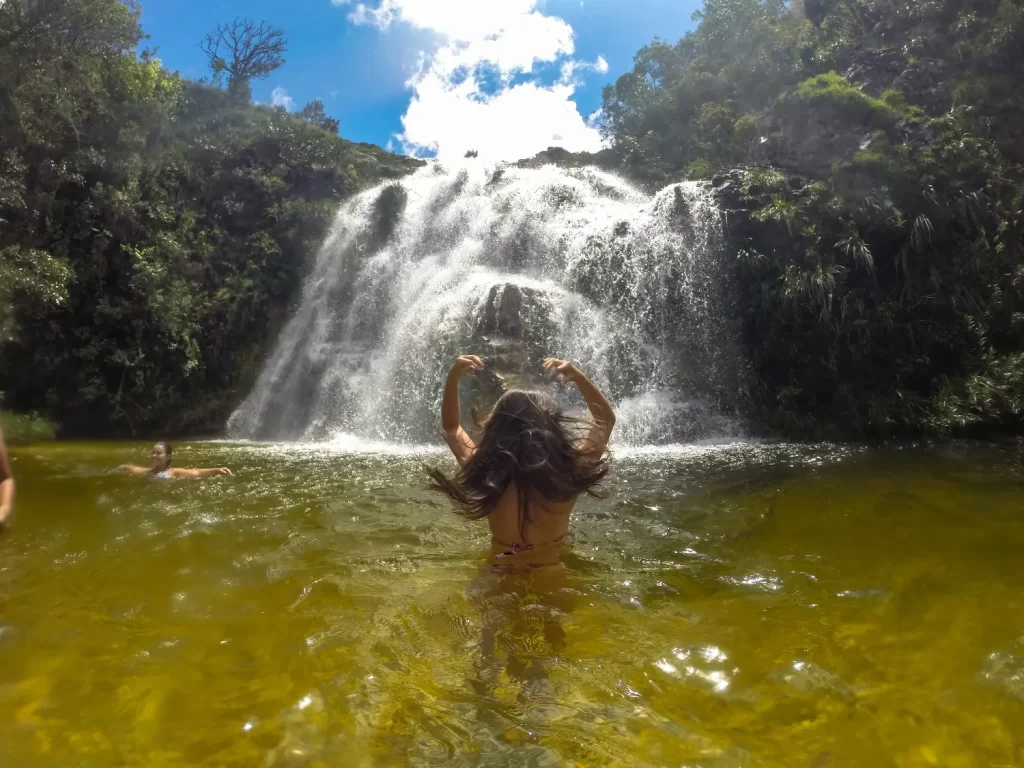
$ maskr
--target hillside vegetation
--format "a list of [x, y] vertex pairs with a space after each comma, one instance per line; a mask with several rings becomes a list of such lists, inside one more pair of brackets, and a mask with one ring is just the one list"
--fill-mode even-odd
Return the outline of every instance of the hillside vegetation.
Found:
[[219, 430], [247, 388], [341, 199], [381, 179], [401, 176], [422, 163], [341, 139], [317, 101], [299, 115], [249, 102], [246, 83], [223, 90], [179, 77], [143, 49], [138, 6], [109, 0], [8, 0], [0, 6], [0, 391], [4, 408], [43, 414], [60, 423], [64, 434], [125, 434]]
[[758, 421], [791, 434], [848, 436], [981, 430], [1021, 430], [1024, 411], [1024, 272], [1021, 164], [1024, 159], [1024, 8], [1013, 0], [706, 0], [694, 31], [676, 44], [657, 40], [637, 54], [634, 69], [604, 91], [605, 130], [623, 172], [658, 183], [687, 178], [712, 178], [728, 213], [733, 267], [748, 370], [743, 386], [747, 411]]
[[[837, 436], [1018, 431], [1024, 426], [1024, 95], [1024, 7], [1014, 0], [705, 0], [694, 31], [676, 43], [657, 40], [637, 53], [634, 68], [605, 89], [602, 109], [609, 150], [587, 158], [554, 149], [532, 162], [596, 163], [657, 186], [683, 179], [710, 179], [726, 212], [732, 297], [744, 351], [740, 404], [753, 423], [794, 436]], [[341, 199], [378, 180], [401, 177], [421, 163], [338, 138], [339, 124], [315, 101], [298, 113], [250, 103], [251, 83], [282, 64], [288, 47], [281, 31], [236, 19], [206, 36], [213, 84], [190, 81], [168, 71], [144, 48], [137, 4], [114, 0], [8, 0], [0, 5], [0, 395], [3, 408], [56, 420], [67, 434], [217, 431], [249, 387]], [[237, 55], [239, 35], [266, 40], [264, 58]]]

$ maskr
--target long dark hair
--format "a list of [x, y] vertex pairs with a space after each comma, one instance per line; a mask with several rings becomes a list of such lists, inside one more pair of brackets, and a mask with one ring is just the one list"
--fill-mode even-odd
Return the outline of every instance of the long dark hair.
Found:
[[519, 506], [519, 529], [522, 536], [529, 521], [529, 501], [537, 495], [551, 502], [567, 502], [583, 494], [601, 498], [605, 495], [598, 486], [609, 471], [609, 458], [606, 450], [579, 438], [578, 429], [589, 422], [564, 415], [551, 395], [540, 391], [510, 390], [499, 399], [489, 417], [481, 426], [483, 431], [476, 451], [461, 469], [450, 477], [437, 468], [427, 467], [430, 482], [428, 487], [446, 495], [461, 515], [474, 520], [489, 516], [512, 483], [516, 487]]

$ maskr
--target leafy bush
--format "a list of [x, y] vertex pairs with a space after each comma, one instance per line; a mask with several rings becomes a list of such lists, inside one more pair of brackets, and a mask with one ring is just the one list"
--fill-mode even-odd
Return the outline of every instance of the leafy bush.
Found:
[[35, 414], [19, 414], [0, 410], [0, 430], [3, 434], [5, 441], [11, 444], [27, 444], [52, 441], [56, 439], [57, 429], [55, 425], [46, 419]]
[[935, 399], [934, 408], [924, 415], [927, 425], [938, 433], [945, 433], [1001, 425], [1017, 431], [1024, 425], [1024, 352], [998, 356], [990, 352], [985, 355], [979, 370], [965, 377], [944, 381]]
[[888, 100], [874, 98], [836, 72], [832, 71], [806, 80], [797, 87], [796, 93], [802, 98], [812, 102], [828, 102], [842, 109], [847, 120], [853, 123], [870, 123], [887, 128], [910, 112], [895, 108], [890, 102], [894, 101], [891, 96]]
[[819, 0], [794, 4], [776, 0], [704, 0], [696, 28], [675, 45], [658, 40], [636, 54], [634, 68], [604, 90], [605, 133], [619, 151], [626, 172], [652, 181], [766, 162], [758, 137], [779, 142], [787, 171], [758, 167], [737, 175], [728, 189], [730, 208], [747, 207], [750, 216], [731, 215], [737, 306], [743, 318], [744, 379], [739, 386], [748, 413], [758, 422], [789, 433], [830, 436], [1021, 428], [1021, 365], [1024, 343], [1024, 105], [1019, 85], [1024, 75], [1024, 8], [1009, 0], [959, 0], [909, 3], [892, 0]]
[[696, 160], [688, 165], [684, 174], [687, 180], [701, 180], [709, 178], [715, 172], [715, 168], [708, 160]]
[[776, 169], [770, 168], [752, 168], [745, 171], [743, 187], [744, 191], [749, 194], [751, 190], [772, 191], [781, 191], [786, 186], [786, 180], [785, 175]]

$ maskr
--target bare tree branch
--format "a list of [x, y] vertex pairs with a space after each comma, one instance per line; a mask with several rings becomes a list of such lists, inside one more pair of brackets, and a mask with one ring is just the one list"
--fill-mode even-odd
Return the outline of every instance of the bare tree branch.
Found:
[[206, 55], [216, 83], [220, 83], [225, 73], [229, 76], [229, 88], [234, 91], [240, 87], [247, 91], [248, 80], [265, 78], [285, 63], [284, 55], [287, 49], [287, 41], [282, 30], [261, 21], [258, 25], [247, 19], [235, 19], [232, 23], [220, 25], [200, 43], [200, 48]]

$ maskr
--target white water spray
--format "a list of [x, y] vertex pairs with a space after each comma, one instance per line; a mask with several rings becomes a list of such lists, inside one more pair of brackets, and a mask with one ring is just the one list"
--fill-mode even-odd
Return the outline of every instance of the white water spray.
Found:
[[[299, 308], [284, 329], [251, 394], [229, 420], [229, 435], [245, 439], [329, 440], [340, 434], [395, 443], [438, 440], [441, 387], [456, 353], [479, 354], [489, 362], [488, 371], [464, 385], [466, 404], [487, 405], [503, 388], [543, 384], [539, 364], [547, 355], [572, 359], [611, 395], [620, 413], [616, 442], [639, 445], [734, 435], [737, 425], [723, 414], [735, 379], [732, 326], [723, 307], [720, 250], [721, 218], [708, 189], [694, 182], [669, 186], [652, 197], [612, 175], [595, 170], [492, 168], [476, 165], [451, 171], [436, 163], [401, 181], [371, 189], [343, 205], [306, 283]], [[566, 405], [582, 405], [566, 392]]]

